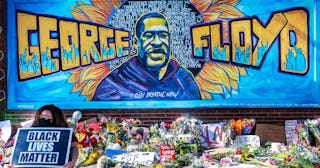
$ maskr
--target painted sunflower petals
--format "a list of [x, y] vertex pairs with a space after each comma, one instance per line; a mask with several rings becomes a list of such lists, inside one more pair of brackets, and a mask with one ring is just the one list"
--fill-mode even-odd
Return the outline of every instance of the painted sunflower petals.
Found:
[[91, 22], [92, 22], [104, 25], [106, 24], [108, 18], [106, 17], [105, 16], [102, 11], [98, 8], [94, 6], [87, 5], [84, 5], [77, 7], [82, 10]]
[[241, 0], [215, 0], [217, 4], [225, 4], [235, 6], [237, 4], [239, 4], [237, 3]]
[[91, 0], [92, 4], [98, 8], [102, 11], [105, 17], [109, 17], [110, 16], [112, 12], [112, 8], [109, 3], [105, 2], [107, 1], [97, 0]]
[[82, 76], [81, 81], [82, 82], [88, 80], [93, 80], [101, 77], [107, 75], [110, 71], [106, 65], [104, 64], [96, 64], [89, 67], [82, 71], [81, 76]]
[[190, 1], [199, 12], [202, 13], [206, 11], [212, 3], [212, 0], [190, 0]]
[[220, 17], [223, 18], [235, 18], [243, 16], [243, 13], [239, 10], [233, 6], [224, 4], [222, 4], [217, 6], [216, 5], [215, 10], [222, 11], [224, 12], [222, 12]]
[[71, 12], [71, 16], [72, 15], [74, 19], [81, 21], [89, 21], [89, 19], [84, 13], [80, 12]]
[[213, 13], [204, 13], [202, 14], [204, 22], [209, 22], [213, 21], [218, 20], [219, 16], [220, 18], [221, 13], [215, 12]]
[[230, 78], [235, 80], [239, 80], [239, 75], [238, 68], [236, 68], [236, 66], [225, 64], [220, 63], [222, 64], [216, 64], [221, 67], [219, 68], [222, 68]]
[[213, 83], [217, 83], [222, 84], [230, 93], [231, 89], [229, 77], [223, 69], [222, 69], [218, 66], [212, 63], [206, 62], [208, 63], [205, 63], [199, 74], [197, 76], [205, 78], [209, 81]]

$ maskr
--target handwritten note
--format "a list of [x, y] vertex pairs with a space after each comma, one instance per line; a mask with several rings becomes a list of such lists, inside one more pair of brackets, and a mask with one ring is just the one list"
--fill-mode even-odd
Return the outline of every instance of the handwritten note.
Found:
[[256, 149], [260, 147], [260, 140], [259, 136], [255, 135], [241, 135], [236, 137], [234, 142], [233, 147], [237, 148], [241, 148], [246, 146], [249, 145], [254, 149]]
[[297, 142], [298, 140], [298, 134], [296, 130], [298, 123], [298, 122], [302, 122], [301, 121], [295, 120], [288, 120], [286, 121], [285, 122], [285, 126], [286, 138], [287, 144], [291, 144]]

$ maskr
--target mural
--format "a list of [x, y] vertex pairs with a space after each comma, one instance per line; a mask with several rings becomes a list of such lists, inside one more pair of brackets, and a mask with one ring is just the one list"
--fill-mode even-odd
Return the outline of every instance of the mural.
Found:
[[8, 109], [36, 109], [44, 104], [53, 103], [65, 109], [171, 108], [205, 108], [288, 107], [320, 107], [319, 84], [317, 77], [319, 73], [317, 53], [317, 35], [315, 31], [320, 22], [316, 20], [316, 13], [319, 12], [318, 2], [298, 0], [288, 2], [284, 0], [258, 1], [254, 4], [248, 0], [163, 0], [141, 1], [119, 0], [42, 0], [29, 2], [21, 0], [16, 0], [8, 3]]

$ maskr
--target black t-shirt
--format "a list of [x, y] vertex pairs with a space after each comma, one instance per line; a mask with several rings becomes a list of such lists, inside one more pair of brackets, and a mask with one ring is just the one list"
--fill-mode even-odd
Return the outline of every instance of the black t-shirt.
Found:
[[71, 142], [78, 142], [78, 141], [74, 133], [72, 134], [72, 138]]

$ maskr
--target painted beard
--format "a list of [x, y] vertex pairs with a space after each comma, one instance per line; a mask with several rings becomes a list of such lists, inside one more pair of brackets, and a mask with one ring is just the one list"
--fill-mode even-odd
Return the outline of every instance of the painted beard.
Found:
[[167, 63], [169, 59], [169, 57], [166, 52], [162, 49], [154, 49], [151, 51], [146, 52], [143, 58], [143, 61], [146, 65], [148, 69], [155, 70], [159, 69], [165, 66]]

